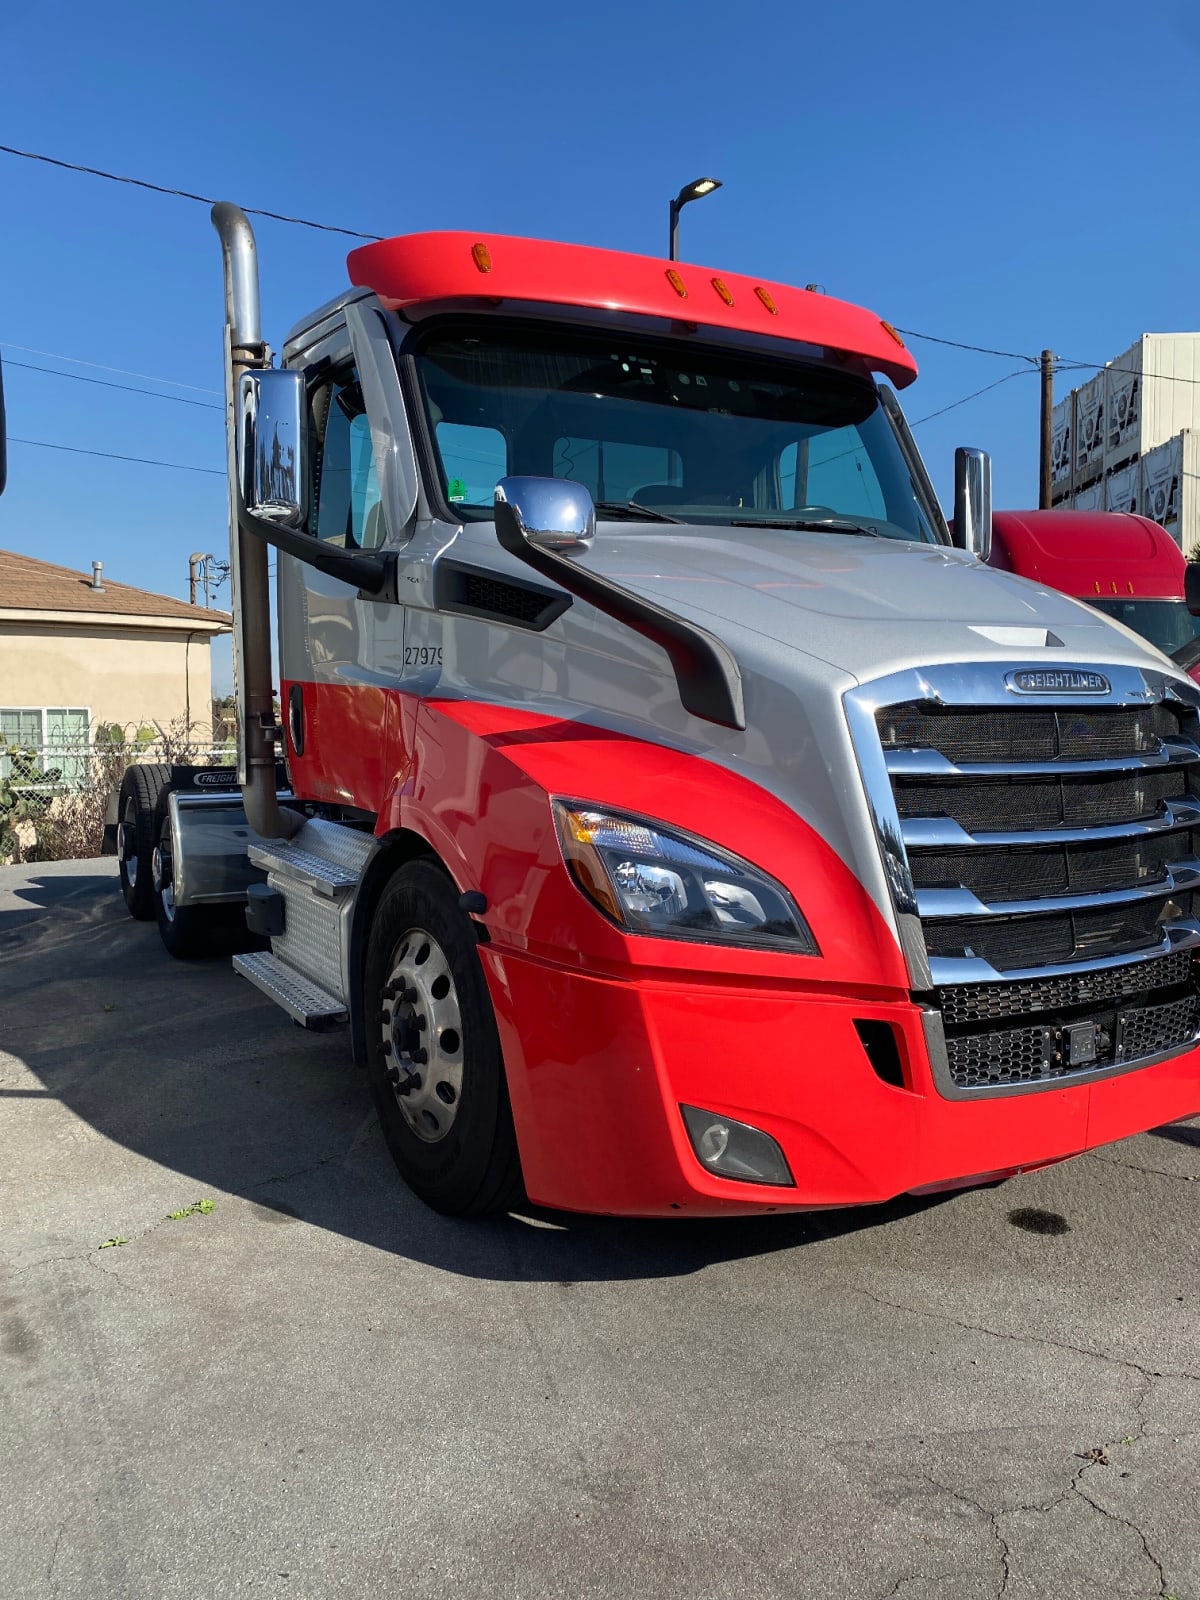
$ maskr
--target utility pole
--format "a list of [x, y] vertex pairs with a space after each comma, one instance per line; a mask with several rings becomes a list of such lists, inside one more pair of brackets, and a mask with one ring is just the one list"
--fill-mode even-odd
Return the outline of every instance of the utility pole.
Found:
[[197, 602], [198, 573], [202, 571], [207, 558], [205, 554], [200, 552], [196, 552], [189, 556], [189, 575], [190, 603], [194, 606]]
[[1041, 381], [1039, 509], [1050, 510], [1052, 501], [1052, 431], [1053, 387], [1055, 358], [1052, 350], [1043, 350], [1040, 361]]

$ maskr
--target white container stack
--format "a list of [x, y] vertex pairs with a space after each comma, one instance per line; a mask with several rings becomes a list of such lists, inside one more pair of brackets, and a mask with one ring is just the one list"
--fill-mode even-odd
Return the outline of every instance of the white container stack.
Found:
[[1103, 481], [1104, 495], [1104, 509], [1115, 512], [1139, 513], [1141, 500], [1139, 464], [1136, 460], [1113, 472]]
[[1143, 334], [1128, 350], [1057, 404], [1052, 415], [1052, 501], [1057, 509], [1136, 511], [1164, 525], [1187, 554], [1200, 545], [1200, 333]]
[[1103, 371], [1075, 392], [1075, 438], [1074, 475], [1077, 488], [1099, 477], [1103, 474], [1105, 443], [1105, 419], [1106, 375]]

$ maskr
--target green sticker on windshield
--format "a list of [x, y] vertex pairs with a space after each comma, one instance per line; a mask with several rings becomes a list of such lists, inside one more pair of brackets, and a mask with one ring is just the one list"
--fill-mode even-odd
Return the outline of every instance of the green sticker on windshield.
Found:
[[463, 501], [467, 500], [467, 487], [465, 481], [457, 476], [449, 480], [447, 492], [450, 502]]

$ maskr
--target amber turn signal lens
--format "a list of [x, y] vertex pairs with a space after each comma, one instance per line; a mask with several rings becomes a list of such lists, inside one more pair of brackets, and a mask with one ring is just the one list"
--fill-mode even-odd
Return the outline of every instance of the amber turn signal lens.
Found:
[[881, 319], [881, 325], [887, 334], [899, 345], [904, 349], [904, 340], [894, 327], [888, 321]]

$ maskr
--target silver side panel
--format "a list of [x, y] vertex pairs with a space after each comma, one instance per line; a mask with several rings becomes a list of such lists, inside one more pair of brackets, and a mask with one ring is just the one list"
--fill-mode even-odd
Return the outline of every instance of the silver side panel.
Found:
[[264, 872], [253, 864], [247, 851], [255, 837], [248, 825], [240, 795], [207, 795], [173, 792], [168, 797], [175, 902], [179, 907], [244, 901], [248, 885], [264, 880]]

